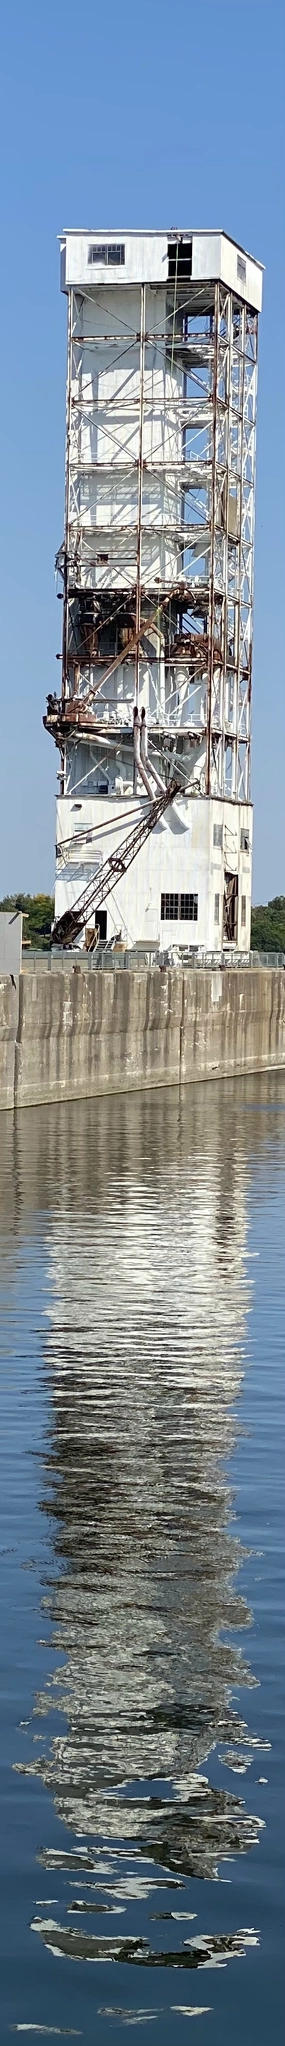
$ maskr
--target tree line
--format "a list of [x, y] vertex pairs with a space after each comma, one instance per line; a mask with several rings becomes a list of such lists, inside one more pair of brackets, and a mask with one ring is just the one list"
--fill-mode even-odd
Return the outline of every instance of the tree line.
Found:
[[280, 895], [270, 900], [266, 906], [262, 905], [252, 908], [251, 929], [251, 948], [260, 951], [281, 951], [285, 953], [285, 895]]

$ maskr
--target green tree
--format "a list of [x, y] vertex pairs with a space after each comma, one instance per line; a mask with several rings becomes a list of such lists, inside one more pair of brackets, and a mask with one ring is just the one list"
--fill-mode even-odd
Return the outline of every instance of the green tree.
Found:
[[252, 911], [251, 928], [251, 948], [260, 951], [281, 951], [285, 953], [285, 896], [278, 896], [267, 903], [269, 904], [255, 907]]
[[40, 894], [33, 896], [20, 893], [12, 896], [7, 896], [1, 901], [0, 906], [1, 910], [22, 910], [24, 918], [23, 929], [23, 938], [28, 940], [32, 949], [49, 950], [51, 938], [51, 927], [54, 916], [54, 898], [48, 895]]

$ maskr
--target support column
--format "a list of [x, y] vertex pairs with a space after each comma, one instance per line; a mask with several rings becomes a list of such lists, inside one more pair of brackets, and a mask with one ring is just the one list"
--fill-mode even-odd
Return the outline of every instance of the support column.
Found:
[[140, 401], [139, 424], [138, 475], [138, 503], [137, 526], [137, 572], [136, 595], [136, 648], [135, 667], [136, 689], [136, 701], [138, 704], [139, 692], [139, 670], [140, 656], [139, 641], [141, 618], [141, 563], [142, 541], [142, 514], [143, 492], [143, 427], [144, 405], [144, 366], [145, 344], [145, 286], [141, 285], [140, 354]]

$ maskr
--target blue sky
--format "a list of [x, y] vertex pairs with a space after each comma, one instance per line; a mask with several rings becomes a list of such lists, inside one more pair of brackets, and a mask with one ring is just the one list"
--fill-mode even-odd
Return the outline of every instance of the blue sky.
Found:
[[63, 532], [66, 305], [59, 292], [57, 234], [68, 226], [222, 226], [266, 265], [263, 317], [260, 323], [253, 714], [254, 901], [284, 890], [284, 375], [284, 14], [278, 0], [185, 0], [175, 5], [149, 0], [138, 9], [130, 0], [98, 6], [87, 0], [82, 9], [72, 0], [2, 1], [1, 208], [2, 335], [1, 348], [1, 529], [2, 757], [0, 859], [0, 895], [9, 889], [45, 890], [53, 886], [56, 753], [41, 724], [47, 691], [59, 685], [55, 656], [60, 647], [60, 607], [55, 598], [53, 560]]

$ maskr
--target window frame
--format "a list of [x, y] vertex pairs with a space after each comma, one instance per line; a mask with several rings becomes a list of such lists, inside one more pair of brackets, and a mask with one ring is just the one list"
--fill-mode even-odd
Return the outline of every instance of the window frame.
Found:
[[106, 243], [90, 243], [88, 250], [88, 266], [93, 265], [114, 268], [122, 268], [125, 264], [125, 243]]
[[198, 923], [198, 893], [195, 891], [163, 891], [161, 894], [161, 922], [167, 923], [178, 922], [182, 923], [191, 922]]

